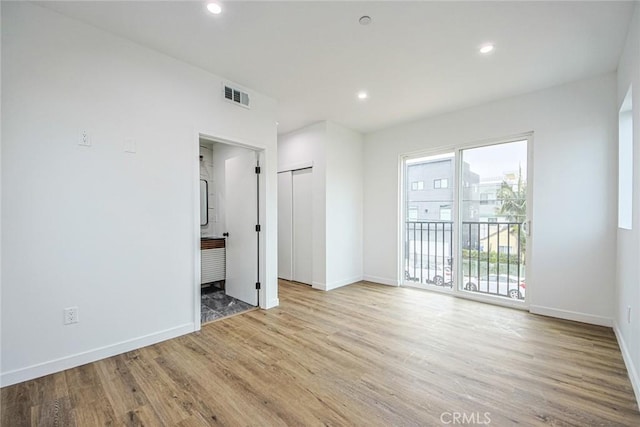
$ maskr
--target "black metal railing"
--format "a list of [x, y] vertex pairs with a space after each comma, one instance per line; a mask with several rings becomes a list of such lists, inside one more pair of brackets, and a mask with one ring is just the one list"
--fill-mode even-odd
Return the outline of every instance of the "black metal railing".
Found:
[[526, 290], [524, 261], [525, 257], [526, 237], [519, 222], [477, 222], [463, 221], [461, 228], [461, 269], [462, 275], [461, 280], [454, 280], [453, 263], [453, 221], [407, 221], [405, 229], [405, 281], [451, 287], [454, 282], [461, 284], [460, 288], [469, 291], [524, 300]]
[[423, 283], [431, 283], [441, 286], [452, 286], [453, 237], [452, 230], [453, 223], [449, 221], [406, 221], [406, 227], [405, 252], [406, 256], [405, 279], [411, 281]]

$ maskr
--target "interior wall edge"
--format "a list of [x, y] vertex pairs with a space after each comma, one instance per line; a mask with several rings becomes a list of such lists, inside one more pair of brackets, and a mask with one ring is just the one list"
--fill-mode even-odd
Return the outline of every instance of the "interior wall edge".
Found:
[[619, 328], [618, 322], [614, 321], [613, 329], [619, 346], [621, 351], [622, 357], [628, 372], [628, 376], [632, 386], [636, 399], [637, 404], [640, 408], [640, 378], [637, 371], [634, 366], [632, 358], [627, 345], [624, 339], [624, 337]]
[[267, 301], [264, 307], [259, 307], [266, 310], [273, 308], [278, 307], [280, 303], [279, 302], [279, 298], [274, 298], [267, 300]]
[[323, 282], [313, 281], [311, 285], [313, 289], [316, 289], [320, 290], [325, 291], [327, 290], [326, 283]]
[[400, 285], [397, 279], [386, 278], [382, 277], [367, 275], [363, 275], [363, 276], [362, 280], [376, 284], [388, 286], [398, 287]]
[[336, 281], [330, 283], [326, 283], [325, 290], [329, 291], [337, 288], [347, 286], [353, 284], [354, 284], [363, 280], [363, 277], [361, 275], [355, 276], [354, 276], [350, 278]]

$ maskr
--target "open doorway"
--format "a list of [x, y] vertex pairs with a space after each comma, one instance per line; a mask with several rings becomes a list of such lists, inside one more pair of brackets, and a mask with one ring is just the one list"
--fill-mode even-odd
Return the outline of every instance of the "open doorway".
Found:
[[252, 309], [259, 304], [259, 260], [258, 256], [259, 242], [259, 152], [240, 146], [199, 138], [200, 200], [200, 323], [205, 323]]

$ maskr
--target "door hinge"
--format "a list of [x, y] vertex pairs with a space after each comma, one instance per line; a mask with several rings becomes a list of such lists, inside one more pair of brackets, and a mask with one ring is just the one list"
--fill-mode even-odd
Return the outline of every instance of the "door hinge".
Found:
[[261, 168], [260, 166], [256, 166], [255, 168], [255, 172], [256, 174], [260, 174], [261, 172]]
[[261, 230], [261, 228], [260, 224], [257, 224], [255, 227], [255, 231], [258, 232], [262, 231]]
[[256, 289], [259, 290], [261, 289], [261, 284], [260, 282], [256, 282]]

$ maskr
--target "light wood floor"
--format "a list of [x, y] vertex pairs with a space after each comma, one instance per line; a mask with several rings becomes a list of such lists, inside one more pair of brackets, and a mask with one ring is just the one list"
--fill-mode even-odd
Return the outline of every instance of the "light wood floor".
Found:
[[206, 325], [200, 332], [32, 381], [2, 389], [2, 426], [81, 426], [124, 425], [169, 426], [244, 425], [265, 426], [278, 425], [419, 426], [450, 425], [456, 413], [494, 426], [529, 425], [572, 425], [576, 426], [615, 425], [640, 426], [640, 415], [612, 329], [547, 318], [422, 291], [360, 283], [326, 293], [305, 286], [280, 281], [280, 307], [267, 311], [258, 310]]

